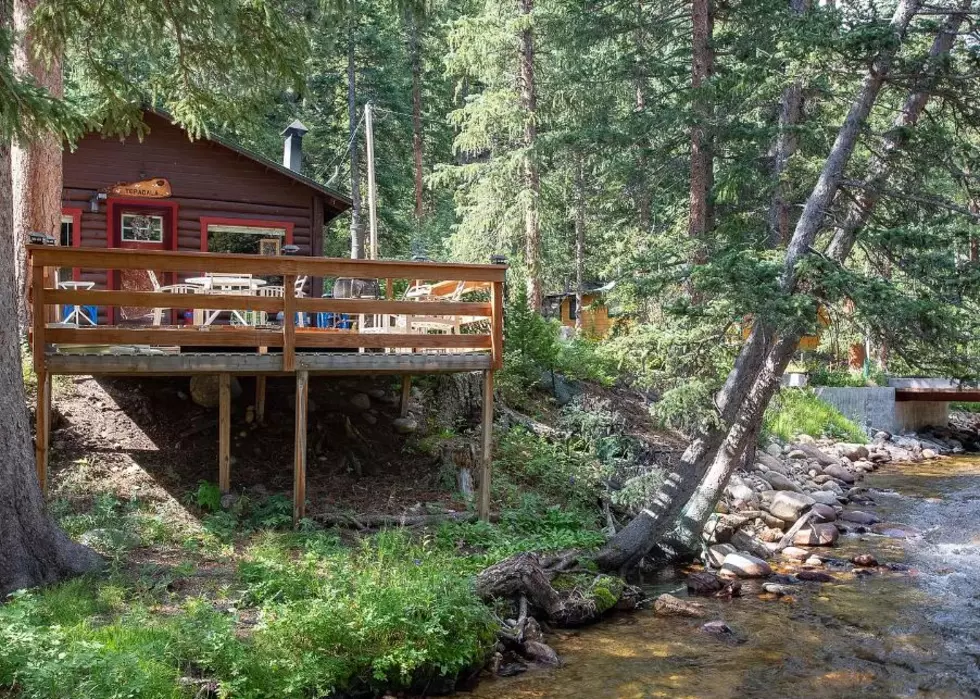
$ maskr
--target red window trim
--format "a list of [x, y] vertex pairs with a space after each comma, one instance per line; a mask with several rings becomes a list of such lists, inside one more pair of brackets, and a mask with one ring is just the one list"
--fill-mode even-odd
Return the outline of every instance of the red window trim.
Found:
[[[72, 219], [72, 247], [81, 247], [82, 234], [81, 223], [83, 209], [79, 207], [62, 207], [62, 216], [70, 216]], [[72, 279], [76, 281], [80, 280], [80, 267], [73, 267], [72, 272]]]
[[208, 252], [208, 229], [210, 225], [226, 225], [271, 228], [281, 228], [285, 230], [285, 244], [289, 245], [293, 244], [293, 235], [294, 223], [274, 220], [224, 217], [214, 217], [204, 216], [200, 218], [201, 238], [201, 252]]
[[[177, 250], [178, 208], [178, 203], [173, 201], [146, 199], [108, 198], [107, 206], [107, 247], [119, 247], [121, 234], [117, 220], [118, 208], [130, 208], [148, 210], [170, 209], [170, 230], [165, 232], [164, 249]], [[169, 241], [166, 237], [169, 232]]]

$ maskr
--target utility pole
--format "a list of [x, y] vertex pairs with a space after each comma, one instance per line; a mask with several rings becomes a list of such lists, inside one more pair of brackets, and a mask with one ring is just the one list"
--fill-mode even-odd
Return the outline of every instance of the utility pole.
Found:
[[373, 130], [373, 104], [369, 101], [365, 106], [366, 141], [368, 174], [369, 223], [370, 232], [369, 253], [370, 259], [378, 259], [377, 210], [375, 171], [374, 137]]

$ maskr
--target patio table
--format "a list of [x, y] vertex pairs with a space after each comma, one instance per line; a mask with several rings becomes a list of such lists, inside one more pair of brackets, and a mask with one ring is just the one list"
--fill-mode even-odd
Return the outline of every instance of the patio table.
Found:
[[[209, 277], [205, 276], [185, 279], [185, 283], [198, 285], [209, 291], [217, 290], [224, 291], [244, 291], [253, 292], [267, 284], [266, 280], [247, 277]], [[205, 319], [204, 325], [208, 326], [214, 323], [221, 313], [226, 311], [214, 310]], [[229, 309], [231, 315], [244, 325], [249, 325], [248, 320], [240, 311]]]

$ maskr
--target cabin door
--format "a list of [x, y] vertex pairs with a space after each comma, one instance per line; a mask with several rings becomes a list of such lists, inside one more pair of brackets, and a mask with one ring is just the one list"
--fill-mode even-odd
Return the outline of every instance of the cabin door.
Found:
[[[110, 200], [108, 208], [110, 231], [109, 239], [111, 247], [138, 250], [174, 250], [175, 238], [176, 204], [157, 205], [140, 201]], [[111, 288], [118, 290], [135, 291], [153, 291], [172, 283], [172, 275], [149, 269], [116, 270], [112, 273]], [[113, 310], [114, 323], [122, 325], [148, 325], [153, 323], [153, 309], [137, 307], [118, 307]], [[172, 319], [169, 311], [162, 316], [162, 324], [172, 324]]]

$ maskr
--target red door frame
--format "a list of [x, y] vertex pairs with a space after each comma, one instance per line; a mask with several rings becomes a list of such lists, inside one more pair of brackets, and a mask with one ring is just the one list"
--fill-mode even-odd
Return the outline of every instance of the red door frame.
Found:
[[[154, 200], [150, 199], [114, 198], [107, 199], [107, 236], [106, 243], [109, 248], [122, 248], [120, 214], [125, 210], [129, 211], [134, 210], [164, 216], [165, 224], [163, 233], [164, 237], [163, 243], [127, 243], [127, 246], [136, 249], [145, 248], [152, 249], [177, 250], [178, 203], [174, 201]], [[117, 270], [109, 270], [107, 280], [109, 289], [116, 289], [119, 279]], [[110, 307], [108, 315], [110, 325], [115, 323], [116, 307]]]

